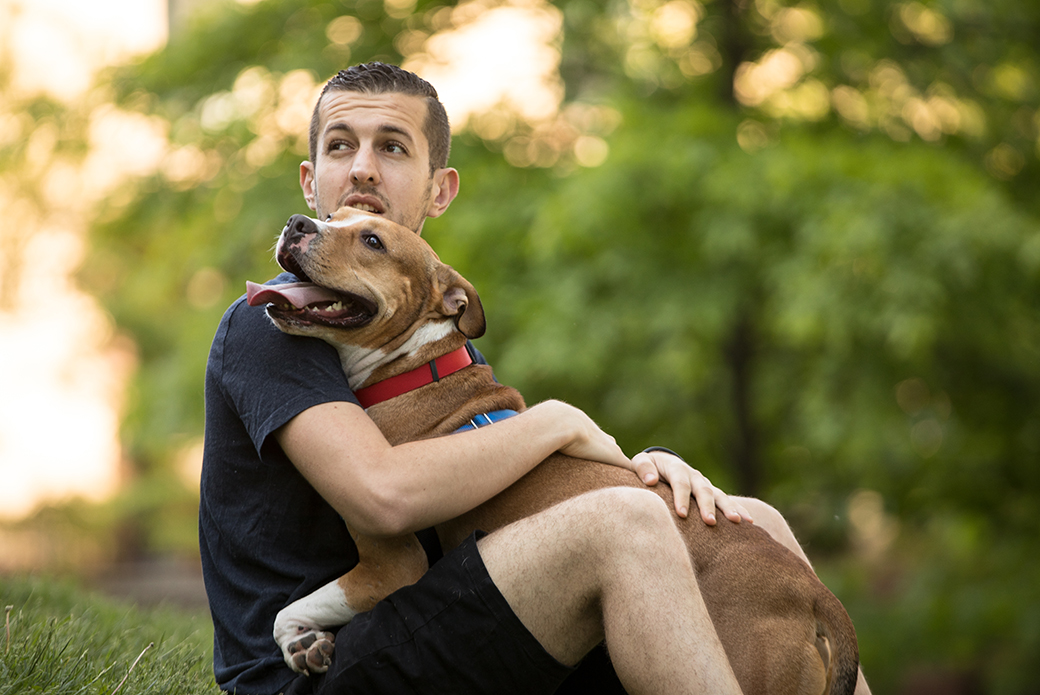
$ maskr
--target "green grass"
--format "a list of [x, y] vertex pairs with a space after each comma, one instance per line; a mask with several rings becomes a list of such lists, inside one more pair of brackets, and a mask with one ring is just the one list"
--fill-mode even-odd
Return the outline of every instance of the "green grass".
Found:
[[34, 577], [0, 577], [0, 695], [38, 693], [53, 695], [195, 694], [216, 695], [219, 691], [212, 676], [212, 627], [207, 613], [195, 614], [169, 608], [143, 609], [92, 594], [67, 581]]

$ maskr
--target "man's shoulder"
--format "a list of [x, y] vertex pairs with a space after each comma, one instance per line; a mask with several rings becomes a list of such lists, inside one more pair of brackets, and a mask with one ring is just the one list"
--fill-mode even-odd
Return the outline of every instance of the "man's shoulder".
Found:
[[[221, 322], [222, 325], [229, 323], [240, 314], [252, 317], [261, 317], [270, 324], [266, 317], [266, 310], [264, 306], [250, 306], [247, 302], [247, 294], [242, 294], [234, 301], [230, 305], [223, 315]], [[263, 283], [265, 286], [270, 285], [278, 285], [299, 282], [298, 278], [292, 274], [287, 272], [283, 272]]]
[[[265, 306], [250, 306], [247, 302], [247, 296], [243, 294], [233, 301], [223, 315], [217, 330], [214, 347], [232, 337], [238, 340], [261, 340], [263, 336], [276, 337], [283, 334], [273, 323], [267, 315]], [[274, 285], [298, 282], [297, 278], [292, 274], [284, 272], [264, 283], [264, 285]]]
[[[233, 372], [239, 378], [254, 375], [285, 372], [287, 365], [294, 364], [297, 370], [303, 365], [322, 364], [323, 373], [341, 371], [338, 355], [334, 348], [321, 339], [290, 335], [281, 331], [267, 315], [265, 306], [249, 306], [244, 295], [234, 301], [224, 314], [217, 329], [209, 356], [207, 370], [213, 376], [219, 374], [226, 377]], [[283, 284], [298, 281], [293, 274], [282, 273], [264, 284]]]

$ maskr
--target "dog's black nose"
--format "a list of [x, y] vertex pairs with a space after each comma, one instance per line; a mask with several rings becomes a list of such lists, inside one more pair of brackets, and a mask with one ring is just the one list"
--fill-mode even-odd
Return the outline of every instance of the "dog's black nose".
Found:
[[319, 233], [318, 227], [312, 219], [304, 215], [297, 214], [290, 217], [285, 228], [286, 241], [292, 241], [298, 239], [306, 235]]

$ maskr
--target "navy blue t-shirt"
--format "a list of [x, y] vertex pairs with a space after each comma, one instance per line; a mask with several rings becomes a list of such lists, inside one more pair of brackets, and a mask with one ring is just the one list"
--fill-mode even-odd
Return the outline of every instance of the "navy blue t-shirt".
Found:
[[[278, 610], [347, 572], [357, 561], [357, 551], [339, 514], [306, 482], [270, 434], [304, 410], [322, 403], [337, 401], [357, 402], [342, 371], [337, 351], [322, 340], [284, 334], [272, 324], [263, 307], [249, 307], [243, 296], [230, 307], [221, 320], [210, 351], [205, 384], [206, 423], [199, 520], [200, 550], [207, 593], [214, 626], [214, 668], [217, 684], [225, 691], [263, 695], [280, 692], [295, 675], [285, 664], [271, 633]], [[433, 533], [419, 535], [433, 561], [440, 555]], [[282, 284], [298, 280], [285, 272], [267, 284]], [[477, 362], [486, 363], [477, 352]]]

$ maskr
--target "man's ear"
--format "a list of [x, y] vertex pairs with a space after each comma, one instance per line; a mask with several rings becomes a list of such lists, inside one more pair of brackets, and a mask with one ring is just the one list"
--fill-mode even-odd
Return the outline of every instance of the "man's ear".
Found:
[[459, 173], [453, 168], [441, 168], [434, 173], [431, 201], [427, 214], [428, 217], [435, 218], [443, 214], [458, 194], [460, 185]]
[[474, 287], [454, 269], [446, 265], [442, 265], [438, 271], [438, 281], [440, 286], [442, 299], [442, 311], [445, 316], [454, 316], [456, 325], [461, 332], [468, 338], [473, 339], [481, 337], [486, 329], [485, 315], [478, 295]]
[[300, 185], [309, 208], [316, 211], [316, 195], [313, 163], [306, 160], [300, 163]]

